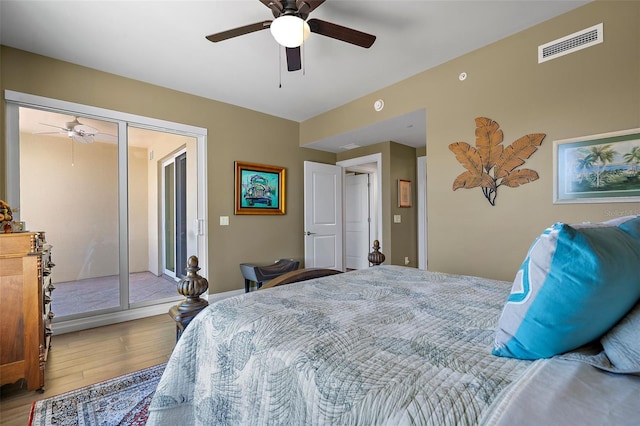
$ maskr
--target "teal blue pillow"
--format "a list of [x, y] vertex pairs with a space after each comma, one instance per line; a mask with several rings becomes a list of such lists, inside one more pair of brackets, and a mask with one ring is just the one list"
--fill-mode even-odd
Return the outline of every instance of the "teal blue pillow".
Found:
[[526, 359], [548, 358], [577, 348], [600, 337], [618, 322], [634, 305], [640, 298], [640, 216], [632, 216], [601, 223], [573, 225], [557, 223], [543, 232], [532, 245], [514, 281], [512, 289], [499, 320], [492, 354], [499, 356]]

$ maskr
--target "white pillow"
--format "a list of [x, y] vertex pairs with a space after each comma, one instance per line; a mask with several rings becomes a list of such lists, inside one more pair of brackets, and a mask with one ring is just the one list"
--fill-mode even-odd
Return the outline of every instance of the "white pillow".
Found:
[[621, 321], [602, 337], [601, 343], [607, 356], [616, 369], [628, 373], [640, 373], [640, 303], [638, 303]]

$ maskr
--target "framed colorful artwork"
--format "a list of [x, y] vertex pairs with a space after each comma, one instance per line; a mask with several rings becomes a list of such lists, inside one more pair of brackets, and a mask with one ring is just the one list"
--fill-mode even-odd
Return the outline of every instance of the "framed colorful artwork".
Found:
[[554, 184], [553, 203], [591, 203], [640, 202], [640, 129], [627, 130], [554, 141], [553, 148]]
[[285, 169], [281, 167], [235, 161], [235, 214], [246, 214], [279, 215], [285, 214]]

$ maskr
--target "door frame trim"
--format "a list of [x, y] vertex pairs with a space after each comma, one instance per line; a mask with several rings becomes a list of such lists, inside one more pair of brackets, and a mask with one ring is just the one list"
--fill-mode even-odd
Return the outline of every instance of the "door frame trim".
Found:
[[[374, 181], [375, 187], [373, 193], [375, 197], [376, 209], [376, 215], [375, 220], [377, 224], [373, 227], [376, 232], [369, 237], [378, 240], [381, 247], [384, 247], [383, 243], [382, 214], [382, 153], [376, 153], [368, 155], [336, 162], [337, 165], [343, 168], [343, 176], [348, 168], [372, 163], [376, 163], [376, 171]], [[343, 253], [345, 237], [343, 228]], [[344, 218], [344, 208], [343, 210], [343, 220]], [[345, 192], [343, 189], [343, 198]], [[343, 206], [345, 205], [343, 201]]]
[[418, 269], [428, 270], [428, 263], [427, 240], [428, 233], [427, 202], [427, 156], [421, 156], [417, 158], [417, 190], [418, 208], [417, 212], [418, 230]]

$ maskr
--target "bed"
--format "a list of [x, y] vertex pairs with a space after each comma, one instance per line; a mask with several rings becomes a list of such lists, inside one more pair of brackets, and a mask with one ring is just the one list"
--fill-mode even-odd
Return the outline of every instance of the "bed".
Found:
[[[509, 317], [505, 302], [518, 292], [518, 277], [513, 283], [476, 277], [424, 271], [400, 266], [385, 265], [275, 286], [219, 301], [203, 310], [185, 330], [170, 359], [150, 405], [148, 425], [187, 424], [214, 425], [441, 425], [638, 424], [640, 409], [640, 369], [617, 370], [607, 357], [610, 368], [602, 367], [603, 352], [595, 338], [589, 344], [555, 356], [527, 359], [495, 354], [508, 346], [497, 342]], [[626, 309], [613, 323], [618, 324], [632, 313], [640, 319], [640, 308]], [[542, 243], [535, 241], [522, 267], [531, 268], [533, 254]], [[624, 297], [632, 308], [640, 297], [640, 282], [636, 293]], [[637, 256], [636, 273], [640, 264], [640, 237]]]

